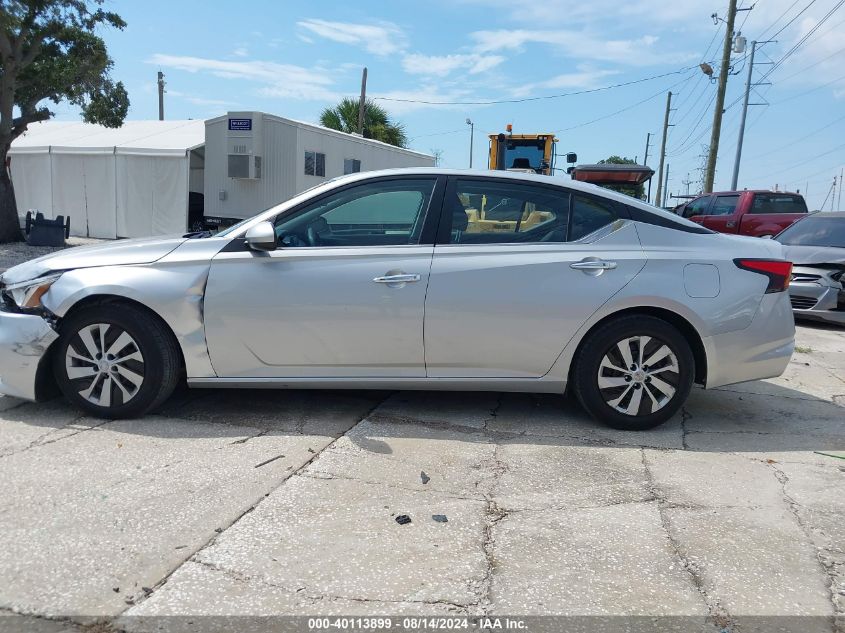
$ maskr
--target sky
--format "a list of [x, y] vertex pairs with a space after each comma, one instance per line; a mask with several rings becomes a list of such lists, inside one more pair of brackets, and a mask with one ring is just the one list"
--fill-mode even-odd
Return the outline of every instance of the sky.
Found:
[[[111, 76], [125, 83], [131, 99], [130, 119], [157, 119], [156, 71], [165, 72], [165, 118], [209, 118], [233, 110], [256, 110], [316, 123], [322, 110], [345, 96], [358, 96], [362, 67], [368, 67], [368, 93], [406, 128], [412, 149], [440, 155], [443, 167], [469, 167], [470, 128], [465, 119], [474, 121], [473, 167], [485, 167], [489, 134], [501, 132], [511, 123], [515, 133], [556, 133], [558, 153], [577, 152], [580, 163], [593, 163], [614, 154], [643, 161], [648, 132], [652, 134], [648, 162], [656, 171], [668, 90], [674, 92], [667, 146], [670, 194], [699, 191], [705, 146], [709, 143], [716, 86], [701, 70], [698, 63], [708, 62], [718, 76], [728, 0], [429, 0], [425, 2], [356, 0], [204, 2], [197, 0], [106, 0], [106, 7], [126, 19], [127, 29], [101, 31], [115, 64]], [[753, 74], [754, 91], [749, 109], [738, 188], [775, 188], [805, 192], [811, 209], [839, 206], [830, 189], [845, 164], [845, 13], [844, 0], [741, 0], [736, 26], [747, 41], [776, 39], [758, 48]], [[749, 51], [732, 55], [715, 188], [730, 188]], [[62, 104], [54, 108], [59, 120], [79, 117], [72, 107]]]

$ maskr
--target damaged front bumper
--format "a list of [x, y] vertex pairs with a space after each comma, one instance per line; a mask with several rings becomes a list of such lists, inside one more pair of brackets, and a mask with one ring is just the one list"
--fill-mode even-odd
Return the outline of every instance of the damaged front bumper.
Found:
[[45, 319], [36, 314], [19, 313], [0, 310], [0, 393], [29, 400], [35, 400], [38, 371], [40, 365], [52, 343], [58, 338], [58, 334]]

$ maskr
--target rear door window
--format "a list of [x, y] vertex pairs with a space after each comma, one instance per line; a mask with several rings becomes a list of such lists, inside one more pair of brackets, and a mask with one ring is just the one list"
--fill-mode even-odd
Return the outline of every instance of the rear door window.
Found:
[[611, 223], [619, 217], [612, 203], [599, 199], [576, 194], [573, 201], [573, 208], [569, 242], [579, 240]]
[[753, 204], [750, 213], [755, 214], [794, 214], [809, 213], [803, 197], [796, 195], [769, 193], [755, 193]]
[[566, 189], [482, 179], [457, 179], [453, 190], [447, 190], [446, 198], [444, 203], [446, 218], [452, 220], [449, 243], [456, 244], [563, 242], [567, 240], [570, 194]]

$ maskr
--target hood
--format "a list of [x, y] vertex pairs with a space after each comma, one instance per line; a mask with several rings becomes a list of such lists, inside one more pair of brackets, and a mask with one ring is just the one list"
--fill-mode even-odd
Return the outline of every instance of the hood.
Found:
[[119, 240], [106, 243], [87, 246], [82, 246], [61, 250], [29, 261], [8, 269], [2, 276], [2, 281], [7, 284], [22, 282], [55, 272], [74, 269], [113, 265], [128, 265], [153, 263], [168, 254], [187, 239], [181, 236], [167, 236], [163, 237]]
[[845, 265], [845, 248], [813, 246], [804, 246], [798, 245], [794, 246], [784, 245], [784, 252], [787, 259], [793, 262], [796, 266], [819, 264], [841, 264]]

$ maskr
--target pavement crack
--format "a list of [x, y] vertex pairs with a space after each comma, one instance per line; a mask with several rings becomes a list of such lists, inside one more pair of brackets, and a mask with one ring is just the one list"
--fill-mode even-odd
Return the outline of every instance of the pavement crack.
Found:
[[838, 591], [835, 564], [828, 554], [827, 549], [817, 544], [812, 530], [805, 522], [801, 515], [801, 505], [787, 492], [787, 486], [790, 482], [789, 476], [773, 461], [765, 462], [771, 469], [781, 488], [781, 495], [790, 514], [805, 537], [815, 550], [815, 556], [820, 570], [826, 580], [829, 597], [835, 618], [842, 618], [845, 614], [838, 604]]
[[657, 501], [657, 508], [662, 529], [673, 552], [681, 567], [687, 574], [693, 586], [701, 596], [708, 613], [709, 619], [725, 632], [733, 629], [732, 617], [722, 605], [708, 594], [701, 572], [697, 564], [686, 556], [681, 545], [673, 535], [671, 523], [667, 511], [668, 507], [664, 494], [659, 489], [647, 459], [646, 450], [641, 448], [641, 458], [646, 477], [646, 487]]
[[500, 410], [502, 406], [504, 397], [504, 393], [500, 392], [498, 395], [495, 403], [489, 414], [489, 417], [485, 421], [482, 429], [486, 432], [489, 426], [489, 423], [495, 420], [498, 416]]
[[296, 476], [320, 480], [340, 480], [353, 481], [360, 484], [385, 487], [392, 489], [425, 494], [430, 493], [438, 494], [445, 499], [468, 501], [485, 502], [486, 498], [482, 496], [477, 497], [461, 495], [454, 495], [445, 490], [427, 485], [422, 485], [418, 487], [406, 486], [380, 481], [368, 480], [335, 473], [331, 473], [312, 468], [305, 472], [300, 473]]
[[688, 420], [692, 419], [692, 414], [687, 410], [686, 406], [682, 406], [681, 411], [681, 441], [683, 450], [690, 450], [687, 441], [687, 437], [688, 433], [687, 429], [686, 424]]
[[[61, 427], [53, 429], [35, 439], [26, 446], [17, 450], [5, 453], [0, 453], [0, 458], [9, 457], [15, 455], [40, 447], [52, 444], [75, 436], [85, 432], [99, 428], [104, 425], [112, 422], [115, 420], [103, 420], [96, 424], [82, 428], [74, 429], [72, 433], [60, 434], [87, 417], [83, 415], [80, 415]], [[58, 434], [60, 435], [51, 439], [45, 439]]]
[[366, 419], [392, 395], [392, 392], [377, 402], [354, 422], [349, 427], [343, 435], [334, 438], [319, 450], [313, 451], [309, 459], [294, 471], [288, 471], [275, 487], [264, 493], [231, 521], [212, 532], [211, 536], [201, 545], [193, 551], [185, 550], [185, 556], [176, 564], [156, 583], [152, 586], [153, 592], [144, 592], [131, 605], [127, 605], [119, 614], [125, 613], [129, 609], [142, 603], [154, 595], [156, 591], [167, 583], [171, 576], [189, 560], [196, 563], [207, 564], [196, 558], [199, 553], [213, 545], [221, 534], [240, 521], [243, 517], [251, 512], [264, 500], [293, 477], [302, 474], [322, 453], [330, 448], [350, 431]]
[[509, 511], [501, 508], [493, 497], [497, 485], [502, 476], [508, 470], [507, 466], [501, 459], [499, 454], [501, 446], [495, 443], [493, 454], [490, 461], [493, 478], [489, 492], [485, 497], [486, 501], [481, 546], [485, 561], [485, 572], [480, 584], [479, 598], [474, 606], [478, 606], [483, 614], [489, 614], [491, 610], [493, 585], [494, 577], [498, 564], [495, 555], [495, 529], [498, 523], [508, 516]]
[[231, 445], [244, 444], [253, 439], [264, 436], [270, 431], [266, 429], [260, 431], [253, 435], [249, 436], [230, 442]]
[[270, 581], [262, 577], [246, 575], [231, 569], [219, 566], [209, 562], [196, 560], [192, 562], [215, 572], [222, 574], [235, 581], [246, 584], [255, 583], [283, 591], [307, 600], [315, 604], [321, 601], [347, 601], [365, 604], [377, 604], [381, 603], [400, 604], [411, 604], [442, 605], [462, 610], [466, 610], [474, 605], [457, 603], [444, 600], [428, 600], [372, 598], [314, 592], [304, 585], [294, 588]]

